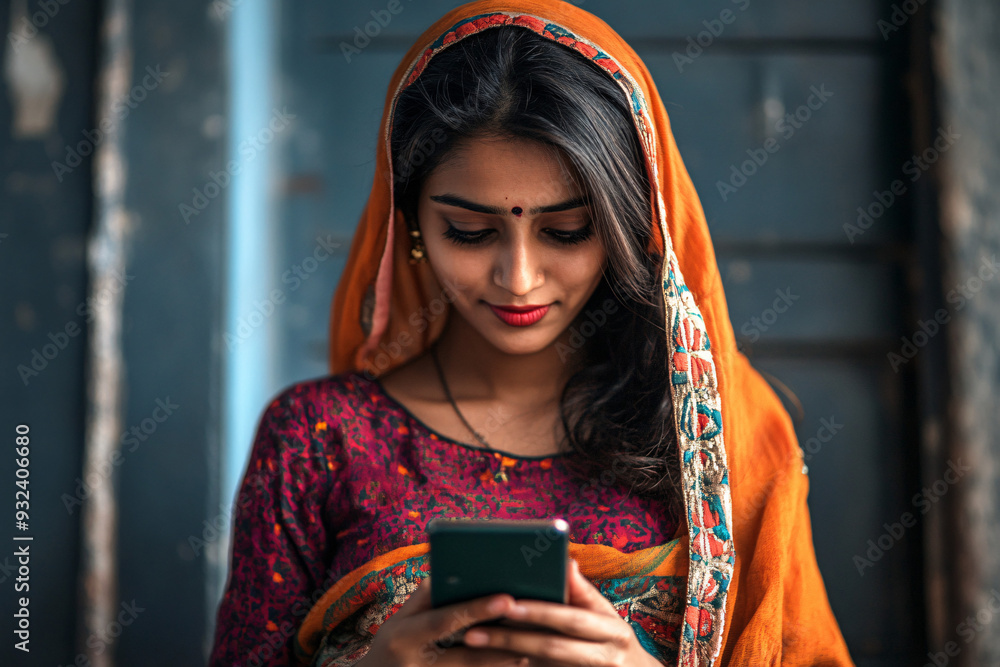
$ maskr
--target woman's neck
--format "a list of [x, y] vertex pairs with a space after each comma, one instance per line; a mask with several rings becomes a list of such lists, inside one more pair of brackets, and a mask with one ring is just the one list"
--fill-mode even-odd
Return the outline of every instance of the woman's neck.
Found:
[[583, 349], [575, 349], [568, 341], [569, 333], [565, 332], [550, 345], [534, 353], [512, 354], [499, 349], [461, 318], [452, 313], [447, 326], [437, 341], [438, 355], [453, 396], [473, 399], [484, 399], [512, 405], [539, 406], [557, 401], [566, 383], [583, 361]]

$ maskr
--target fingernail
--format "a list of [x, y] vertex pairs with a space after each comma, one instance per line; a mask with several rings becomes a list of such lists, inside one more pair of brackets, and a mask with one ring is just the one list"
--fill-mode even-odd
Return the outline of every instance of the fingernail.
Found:
[[528, 611], [526, 607], [522, 605], [515, 603], [507, 612], [508, 615], [517, 617], [524, 616]]
[[497, 613], [502, 611], [505, 607], [507, 603], [506, 598], [497, 598], [490, 602], [487, 607], [487, 610], [492, 613]]
[[482, 645], [486, 643], [488, 639], [488, 635], [484, 632], [479, 630], [470, 630], [465, 633], [464, 638], [464, 642], [473, 645]]

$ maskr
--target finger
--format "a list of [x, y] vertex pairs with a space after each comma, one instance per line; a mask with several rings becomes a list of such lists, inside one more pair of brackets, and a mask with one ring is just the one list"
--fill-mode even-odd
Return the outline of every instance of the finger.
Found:
[[438, 639], [447, 637], [474, 624], [503, 617], [506, 612], [514, 604], [514, 598], [508, 594], [498, 594], [474, 599], [469, 601], [457, 603], [431, 610], [423, 614], [424, 630], [428, 635]]
[[574, 559], [570, 559], [569, 586], [569, 605], [580, 607], [608, 615], [612, 614], [620, 618], [614, 607], [606, 597], [580, 572], [578, 562]]
[[472, 648], [461, 646], [446, 649], [436, 649], [439, 653], [430, 653], [422, 656], [424, 660], [421, 664], [432, 664], [436, 667], [467, 667], [471, 666], [484, 667], [526, 667], [530, 664], [526, 656], [505, 650], [492, 648]]
[[[474, 643], [476, 647], [500, 649], [529, 656], [532, 664], [549, 664], [541, 661], [551, 661], [560, 664], [578, 665], [591, 664], [595, 655], [600, 655], [607, 650], [608, 643], [591, 641], [559, 634], [495, 628], [487, 628], [482, 630], [486, 636], [485, 643]], [[468, 632], [465, 639], [466, 643], [470, 643], [481, 630], [477, 628]]]
[[[529, 631], [533, 630], [532, 626], [540, 626], [541, 634], [548, 630], [549, 636], [553, 633], [571, 638], [585, 639], [591, 641], [605, 641], [618, 640], [625, 636], [623, 627], [629, 625], [616, 614], [611, 615], [568, 605], [530, 600], [518, 600], [518, 604], [504, 615], [518, 624], [524, 624], [524, 630]], [[505, 632], [506, 628], [484, 627], [475, 629], [498, 634]], [[517, 613], [516, 609], [524, 609]]]

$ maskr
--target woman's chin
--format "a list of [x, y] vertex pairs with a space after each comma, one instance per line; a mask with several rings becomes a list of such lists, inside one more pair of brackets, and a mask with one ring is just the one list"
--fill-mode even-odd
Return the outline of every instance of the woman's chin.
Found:
[[532, 331], [532, 327], [513, 327], [501, 323], [503, 330], [490, 332], [485, 338], [502, 353], [513, 355], [523, 355], [539, 353], [552, 345], [556, 337], [549, 332], [536, 329]]

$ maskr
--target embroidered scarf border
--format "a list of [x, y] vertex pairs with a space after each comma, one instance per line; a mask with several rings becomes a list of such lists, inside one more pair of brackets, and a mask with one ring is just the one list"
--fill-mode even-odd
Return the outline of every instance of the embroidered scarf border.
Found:
[[[711, 667], [720, 652], [723, 636], [727, 590], [733, 574], [736, 553], [732, 539], [732, 509], [717, 374], [704, 321], [693, 296], [685, 284], [667, 228], [665, 204], [659, 186], [655, 132], [641, 88], [623, 67], [595, 44], [542, 17], [516, 12], [493, 12], [462, 19], [439, 37], [412, 63], [393, 96], [385, 135], [386, 155], [391, 155], [392, 118], [400, 92], [417, 78], [435, 53], [463, 38], [489, 28], [507, 25], [521, 26], [581, 53], [607, 71], [632, 101], [633, 116], [652, 174], [651, 183], [656, 187], [657, 215], [664, 246], [662, 276], [674, 409], [680, 451], [690, 548], [687, 597], [678, 663], [684, 667]], [[392, 222], [390, 218], [387, 246], [392, 247]], [[389, 177], [392, 182], [392, 162], [390, 158]], [[382, 261], [391, 260], [390, 249]]]

